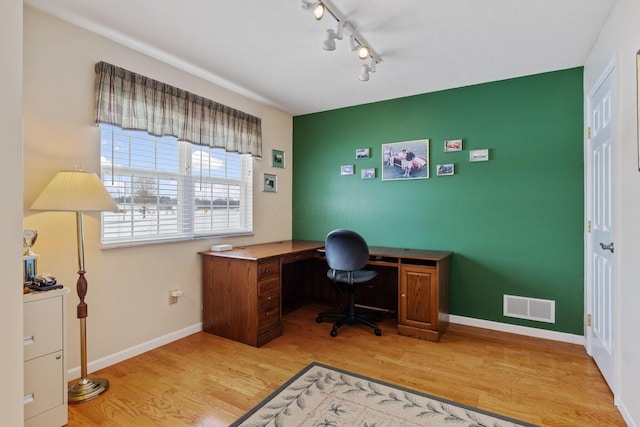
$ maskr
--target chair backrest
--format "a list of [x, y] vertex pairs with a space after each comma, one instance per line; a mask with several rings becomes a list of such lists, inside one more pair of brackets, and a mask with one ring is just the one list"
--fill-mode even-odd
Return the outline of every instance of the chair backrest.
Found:
[[354, 231], [340, 229], [329, 232], [325, 240], [326, 261], [331, 269], [343, 271], [354, 271], [362, 269], [367, 265], [369, 256], [369, 248], [364, 238]]

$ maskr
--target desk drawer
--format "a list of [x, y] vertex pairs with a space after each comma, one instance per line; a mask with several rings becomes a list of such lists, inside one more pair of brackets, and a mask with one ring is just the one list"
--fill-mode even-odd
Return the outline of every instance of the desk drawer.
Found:
[[276, 259], [272, 259], [259, 262], [258, 267], [258, 280], [261, 281], [269, 278], [276, 277], [280, 277], [280, 262], [279, 258], [274, 258]]
[[291, 253], [283, 255], [282, 260], [283, 264], [285, 264], [303, 260], [312, 258], [316, 255], [317, 251], [315, 250], [311, 250], [313, 251], [308, 251], [293, 253]]
[[258, 283], [258, 296], [262, 296], [269, 293], [280, 293], [280, 277], [275, 277], [270, 279], [264, 280]]
[[280, 296], [278, 292], [265, 295], [259, 298], [258, 321], [258, 331], [261, 333], [271, 328], [280, 324]]

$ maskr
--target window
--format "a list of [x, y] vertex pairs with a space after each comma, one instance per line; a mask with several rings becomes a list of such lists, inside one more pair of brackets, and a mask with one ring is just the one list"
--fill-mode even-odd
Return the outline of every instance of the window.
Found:
[[103, 182], [119, 208], [119, 212], [103, 212], [102, 217], [102, 245], [115, 246], [158, 241], [184, 240], [207, 236], [245, 234], [252, 232], [252, 161], [250, 155], [242, 155], [180, 141], [173, 137], [155, 137], [144, 132], [123, 130], [117, 127], [103, 124], [101, 128], [101, 174]]

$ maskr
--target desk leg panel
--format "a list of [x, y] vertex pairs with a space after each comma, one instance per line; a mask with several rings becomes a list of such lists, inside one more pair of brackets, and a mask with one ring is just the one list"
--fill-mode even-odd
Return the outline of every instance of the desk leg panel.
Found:
[[203, 328], [207, 332], [251, 345], [257, 345], [257, 311], [257, 262], [215, 257], [204, 257], [203, 262]]

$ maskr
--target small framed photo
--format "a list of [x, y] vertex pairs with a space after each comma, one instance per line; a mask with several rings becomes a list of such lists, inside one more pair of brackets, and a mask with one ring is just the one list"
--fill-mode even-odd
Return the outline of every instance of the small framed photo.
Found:
[[356, 159], [366, 159], [370, 158], [370, 149], [368, 148], [360, 148], [356, 150]]
[[32, 282], [35, 275], [37, 275], [37, 261], [35, 256], [26, 256], [23, 261], [24, 281], [25, 284]]
[[285, 155], [284, 151], [273, 149], [272, 152], [272, 165], [273, 167], [284, 168], [285, 166]]
[[437, 165], [437, 176], [443, 176], [454, 175], [454, 164], [441, 164]]
[[341, 175], [353, 175], [355, 170], [355, 169], [354, 165], [342, 165], [341, 168]]
[[457, 139], [455, 140], [446, 140], [444, 143], [444, 151], [447, 152], [462, 151], [462, 139]]
[[263, 191], [266, 192], [277, 192], [277, 176], [273, 174], [264, 173], [263, 180]]
[[367, 168], [361, 170], [361, 179], [375, 179], [376, 175], [376, 169], [374, 168]]
[[478, 149], [476, 150], [471, 150], [469, 153], [469, 161], [472, 162], [488, 161], [489, 159], [489, 150], [487, 149]]

